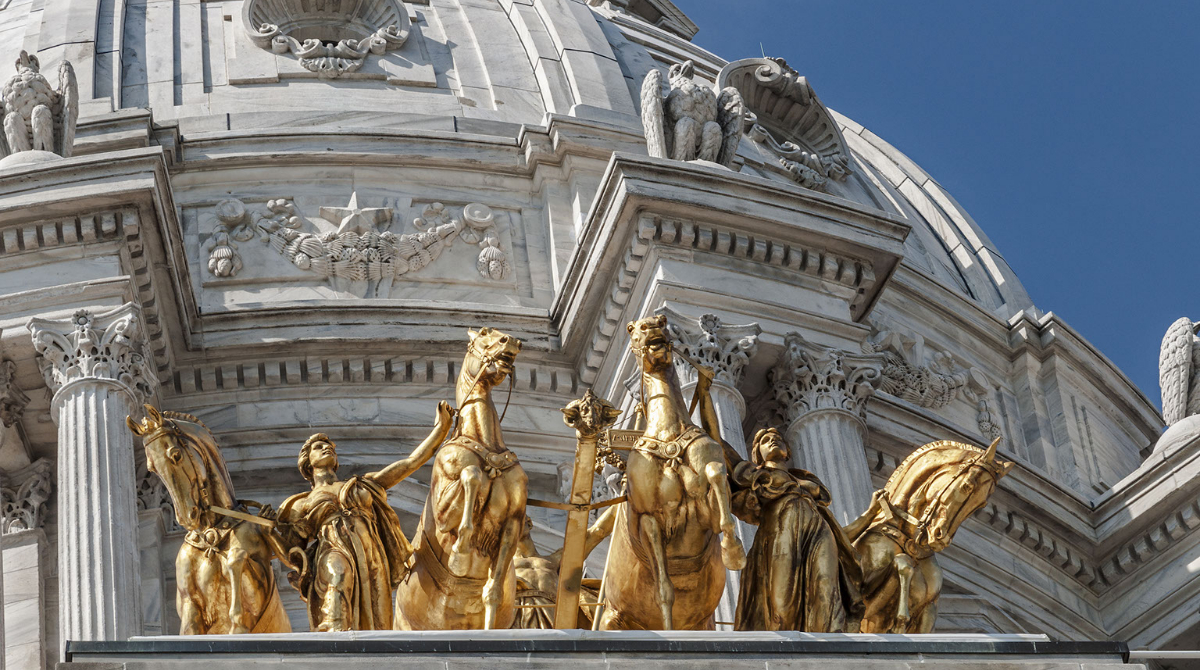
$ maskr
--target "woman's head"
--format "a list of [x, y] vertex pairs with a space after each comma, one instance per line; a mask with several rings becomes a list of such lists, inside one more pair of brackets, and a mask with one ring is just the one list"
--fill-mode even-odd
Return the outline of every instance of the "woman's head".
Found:
[[755, 435], [750, 456], [753, 463], [760, 466], [769, 462], [786, 463], [789, 459], [789, 447], [782, 433], [776, 427], [760, 429]]
[[325, 433], [319, 433], [313, 435], [305, 442], [300, 451], [298, 459], [298, 467], [303, 477], [310, 483], [314, 481], [314, 472], [317, 467], [336, 471], [338, 467], [335, 443], [329, 439]]

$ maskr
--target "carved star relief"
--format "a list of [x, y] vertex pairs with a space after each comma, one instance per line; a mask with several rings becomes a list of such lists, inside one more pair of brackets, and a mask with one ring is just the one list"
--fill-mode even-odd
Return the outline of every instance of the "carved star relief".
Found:
[[393, 208], [359, 208], [357, 200], [357, 194], [355, 190], [346, 207], [320, 207], [320, 216], [326, 220], [340, 222], [336, 235], [340, 235], [346, 232], [355, 232], [361, 235], [370, 232], [376, 232], [379, 225], [390, 221], [393, 215]]

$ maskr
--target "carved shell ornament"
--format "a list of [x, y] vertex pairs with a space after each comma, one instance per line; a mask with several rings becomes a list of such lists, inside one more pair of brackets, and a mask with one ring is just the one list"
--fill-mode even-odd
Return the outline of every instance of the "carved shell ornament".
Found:
[[335, 78], [361, 68], [369, 55], [380, 55], [403, 46], [410, 36], [411, 24], [407, 10], [399, 0], [329, 0], [325, 2], [310, 2], [306, 0], [246, 0], [243, 6], [243, 22], [250, 39], [258, 46], [278, 54], [292, 53], [304, 68], [316, 73], [322, 78]]
[[849, 150], [837, 124], [815, 93], [805, 77], [800, 75], [781, 58], [756, 58], [739, 60], [726, 65], [718, 76], [718, 87], [733, 87], [741, 94], [746, 109], [747, 138], [762, 158], [764, 168], [790, 179], [803, 187], [818, 190], [827, 190], [830, 181], [843, 181], [852, 171]]

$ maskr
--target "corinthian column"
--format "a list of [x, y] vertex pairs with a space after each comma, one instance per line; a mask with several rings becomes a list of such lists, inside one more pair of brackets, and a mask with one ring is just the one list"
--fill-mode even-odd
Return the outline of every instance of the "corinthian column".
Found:
[[[664, 306], [657, 311], [668, 316], [668, 329], [674, 350], [696, 363], [714, 369], [714, 378], [711, 393], [719, 424], [721, 437], [744, 459], [748, 456], [742, 425], [746, 409], [745, 400], [738, 388], [750, 357], [756, 352], [761, 329], [758, 324], [726, 325], [715, 315], [707, 314], [697, 319], [686, 317]], [[716, 613], [717, 621], [733, 623], [740, 586], [740, 571], [727, 570], [725, 590]], [[676, 370], [680, 378], [685, 398], [690, 398], [697, 382], [697, 373], [690, 363], [676, 355], [675, 360]], [[753, 540], [755, 527], [735, 519], [738, 538], [748, 551]], [[731, 629], [723, 624], [720, 629]], [[697, 415], [694, 420], [699, 423]]]
[[82, 310], [66, 321], [32, 319], [28, 325], [48, 388], [54, 393], [50, 410], [58, 428], [58, 506], [59, 640], [123, 640], [140, 633], [141, 627], [135, 472], [133, 438], [125, 424], [125, 416], [137, 414], [141, 403], [151, 396], [158, 380], [143, 337], [140, 309], [131, 302], [101, 315]]
[[880, 383], [883, 360], [880, 354], [855, 354], [809, 342], [796, 332], [785, 335], [785, 347], [776, 366], [770, 374], [773, 392], [788, 423], [786, 434], [792, 449], [794, 465], [815, 473], [830, 490], [832, 497], [831, 510], [843, 525], [867, 509], [873, 491], [865, 451], [865, 406]]
[[[11, 361], [0, 361], [0, 448], [3, 448], [9, 439], [19, 439], [15, 426], [19, 420], [29, 399], [15, 384], [16, 365]], [[0, 542], [0, 641], [6, 639], [4, 612], [5, 607], [3, 570], [3, 553], [2, 542]], [[9, 523], [3, 491], [6, 484], [4, 475], [0, 472], [0, 535], [9, 532]], [[5, 670], [5, 646], [0, 642], [0, 670]]]

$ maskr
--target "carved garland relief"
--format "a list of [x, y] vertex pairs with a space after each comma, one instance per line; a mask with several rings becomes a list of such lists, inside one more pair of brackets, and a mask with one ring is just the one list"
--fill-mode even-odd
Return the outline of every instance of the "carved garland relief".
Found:
[[290, 53], [298, 59], [301, 66], [323, 78], [335, 78], [360, 69], [369, 55], [380, 55], [403, 46], [411, 34], [411, 24], [407, 9], [398, 0], [333, 0], [317, 3], [300, 0], [246, 0], [243, 9], [243, 22], [250, 39], [259, 47], [280, 55]]
[[398, 278], [420, 271], [435, 260], [458, 239], [481, 248], [476, 260], [476, 269], [482, 278], [498, 281], [508, 278], [512, 268], [507, 254], [502, 250], [494, 213], [485, 204], [471, 203], [458, 210], [439, 202], [427, 203], [412, 223], [417, 232], [398, 234], [386, 230], [396, 216], [392, 207], [361, 207], [355, 192], [345, 207], [322, 206], [317, 217], [337, 226], [337, 230], [321, 233], [314, 223], [303, 216], [290, 199], [272, 199], [260, 210], [251, 212], [241, 200], [231, 198], [218, 203], [215, 208], [216, 227], [208, 244], [208, 270], [214, 277], [235, 277], [244, 265], [236, 245], [259, 237], [274, 251], [300, 269], [329, 280], [336, 288], [366, 297], [386, 294], [381, 288]]

